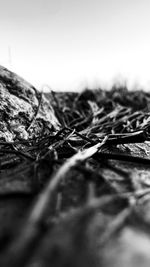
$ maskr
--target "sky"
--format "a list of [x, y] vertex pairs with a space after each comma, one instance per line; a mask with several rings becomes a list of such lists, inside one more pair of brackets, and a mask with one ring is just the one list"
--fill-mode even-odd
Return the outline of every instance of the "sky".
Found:
[[85, 87], [109, 87], [115, 82], [121, 82], [125, 83], [130, 87], [141, 86], [150, 91], [150, 0], [25, 0], [0, 0], [0, 64], [15, 72], [30, 82], [37, 88], [47, 90], [50, 88], [54, 90], [79, 90]]

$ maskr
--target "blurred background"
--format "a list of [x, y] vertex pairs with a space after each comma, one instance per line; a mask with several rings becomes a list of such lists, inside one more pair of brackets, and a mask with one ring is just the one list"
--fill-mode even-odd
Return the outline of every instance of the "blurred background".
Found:
[[39, 89], [43, 88], [47, 90], [48, 86], [54, 90], [78, 90], [87, 86], [90, 88], [102, 86], [108, 88], [115, 82], [125, 82], [130, 89], [136, 86], [150, 90], [150, 0], [47, 0], [10, 0], [1, 1], [0, 13], [0, 64], [6, 67], [20, 75]]

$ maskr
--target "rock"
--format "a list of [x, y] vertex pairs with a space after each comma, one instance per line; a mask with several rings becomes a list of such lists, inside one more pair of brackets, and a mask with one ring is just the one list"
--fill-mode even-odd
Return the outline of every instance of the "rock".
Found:
[[10, 142], [21, 139], [26, 140], [38, 136], [47, 132], [53, 133], [60, 129], [60, 125], [55, 115], [54, 110], [50, 102], [44, 95], [39, 92], [31, 85], [23, 79], [16, 74], [1, 66], [0, 67], [0, 140]]

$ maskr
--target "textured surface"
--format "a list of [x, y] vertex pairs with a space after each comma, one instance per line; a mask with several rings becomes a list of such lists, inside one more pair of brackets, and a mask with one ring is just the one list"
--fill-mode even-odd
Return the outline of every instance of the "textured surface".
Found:
[[[150, 258], [149, 254], [150, 244], [150, 139], [150, 95], [144, 91], [128, 92], [126, 88], [113, 88], [110, 92], [101, 90], [93, 91], [87, 90], [81, 94], [73, 93], [53, 93], [53, 106], [59, 120], [62, 124], [60, 128], [49, 126], [46, 133], [38, 127], [34, 127], [38, 122], [46, 124], [50, 121], [51, 112], [47, 112], [45, 116], [40, 107], [47, 106], [41, 104], [44, 100], [37, 96], [36, 110], [33, 117], [29, 119], [30, 113], [27, 117], [28, 125], [26, 130], [29, 136], [38, 136], [29, 141], [10, 144], [1, 141], [0, 148], [2, 153], [0, 176], [0, 266], [9, 267], [64, 267], [68, 266], [77, 267], [95, 267], [126, 266], [149, 267]], [[14, 140], [20, 139], [14, 133]], [[51, 94], [45, 98], [51, 100]], [[37, 117], [44, 115], [43, 119]]]
[[48, 131], [48, 130], [52, 133], [59, 129], [59, 125], [58, 121], [55, 116], [54, 111], [52, 107], [50, 102], [42, 95], [31, 85], [15, 74], [0, 66], [0, 140], [4, 140], [10, 142], [18, 139], [22, 139], [27, 140], [28, 138], [32, 138], [39, 135], [43, 132], [43, 128]]

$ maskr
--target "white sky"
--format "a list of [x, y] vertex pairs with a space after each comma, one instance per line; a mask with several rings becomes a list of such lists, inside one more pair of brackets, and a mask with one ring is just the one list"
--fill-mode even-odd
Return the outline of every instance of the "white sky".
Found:
[[49, 85], [53, 90], [75, 90], [84, 86], [89, 85], [90, 87], [104, 84], [109, 85], [117, 79], [121, 79], [126, 80], [128, 85], [132, 87], [135, 83], [140, 84], [150, 90], [150, 0], [25, 0], [0, 0], [0, 64], [9, 68], [23, 77], [37, 87], [40, 88], [45, 84]]

